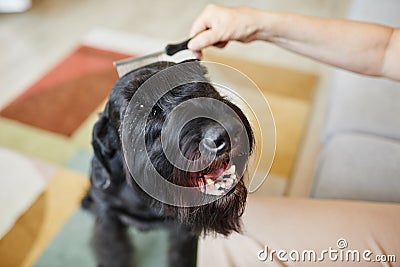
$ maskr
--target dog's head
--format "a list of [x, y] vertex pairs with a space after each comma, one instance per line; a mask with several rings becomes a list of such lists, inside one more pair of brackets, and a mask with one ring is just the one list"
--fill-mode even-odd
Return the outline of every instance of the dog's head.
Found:
[[[198, 63], [194, 62], [191, 66], [196, 66], [190, 70], [194, 82], [185, 83], [169, 90], [154, 102], [152, 88], [138, 100], [144, 106], [152, 105], [146, 120], [145, 127], [137, 125], [134, 120], [129, 121], [129, 116], [125, 116], [128, 104], [141, 85], [157, 73], [176, 64], [168, 62], [159, 62], [138, 69], [127, 74], [119, 80], [111, 93], [109, 102], [106, 110], [112, 126], [117, 130], [121, 141], [121, 126], [124, 119], [124, 127], [130, 127], [134, 149], [138, 135], [144, 134], [146, 151], [136, 151], [129, 160], [134, 163], [129, 165], [130, 171], [147, 179], [152, 173], [149, 169], [149, 162], [163, 179], [180, 186], [197, 188], [199, 194], [207, 198], [212, 198], [216, 201], [208, 201], [207, 204], [193, 207], [182, 207], [164, 204], [156, 200], [151, 201], [165, 217], [177, 219], [187, 225], [197, 233], [217, 232], [226, 235], [232, 232], [240, 230], [240, 218], [244, 210], [247, 192], [243, 178], [246, 172], [247, 161], [253, 147], [254, 138], [250, 124], [241, 110], [235, 105], [219, 94], [216, 90], [205, 78], [206, 73], [204, 68]], [[132, 176], [127, 174], [128, 182], [137, 185]], [[160, 182], [151, 186], [161, 186]], [[179, 199], [179, 195], [174, 198]]]

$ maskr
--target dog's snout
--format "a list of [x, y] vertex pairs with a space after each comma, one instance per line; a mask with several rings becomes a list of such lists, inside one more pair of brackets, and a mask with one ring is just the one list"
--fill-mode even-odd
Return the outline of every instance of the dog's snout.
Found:
[[230, 142], [229, 137], [225, 130], [221, 127], [210, 129], [206, 132], [204, 139], [201, 143], [204, 149], [208, 152], [220, 154], [224, 153], [228, 151], [230, 146]]
[[228, 123], [227, 125], [223, 125], [228, 128], [226, 129], [222, 126], [218, 124], [213, 125], [205, 132], [204, 137], [201, 143], [202, 148], [206, 151], [210, 153], [215, 153], [219, 155], [229, 152], [231, 149], [232, 141], [236, 141], [237, 138], [241, 130], [240, 123]]

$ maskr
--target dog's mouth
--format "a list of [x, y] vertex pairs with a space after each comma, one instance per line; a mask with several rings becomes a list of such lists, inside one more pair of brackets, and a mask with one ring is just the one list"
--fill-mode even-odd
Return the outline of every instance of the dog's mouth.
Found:
[[230, 191], [231, 189], [235, 187], [239, 180], [237, 174], [236, 169], [236, 165], [233, 164], [223, 163], [220, 167], [211, 171], [201, 172], [198, 178], [198, 187], [200, 191], [206, 194], [219, 196], [224, 195]]

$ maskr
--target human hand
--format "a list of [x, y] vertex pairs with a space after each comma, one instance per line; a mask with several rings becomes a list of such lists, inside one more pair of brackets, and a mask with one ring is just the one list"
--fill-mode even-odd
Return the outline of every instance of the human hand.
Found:
[[246, 43], [255, 40], [260, 27], [258, 20], [259, 11], [255, 9], [246, 7], [224, 7], [212, 5], [208, 5], [194, 22], [191, 29], [190, 34], [192, 38], [187, 47], [192, 50], [198, 57], [201, 57], [201, 50], [212, 45], [222, 48], [226, 46], [229, 41], [234, 40]]

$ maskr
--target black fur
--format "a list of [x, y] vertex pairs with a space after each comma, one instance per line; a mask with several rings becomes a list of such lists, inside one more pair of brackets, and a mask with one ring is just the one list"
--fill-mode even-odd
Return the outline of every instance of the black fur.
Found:
[[[220, 199], [206, 205], [197, 207], [178, 207], [164, 204], [154, 199], [142, 191], [130, 174], [126, 165], [121, 147], [121, 125], [128, 103], [141, 84], [158, 72], [175, 64], [168, 62], [158, 62], [133, 71], [120, 78], [110, 93], [109, 101], [94, 127], [92, 144], [94, 149], [90, 178], [91, 186], [83, 202], [84, 207], [92, 211], [96, 218], [92, 241], [92, 246], [99, 266], [108, 267], [130, 266], [133, 250], [131, 243], [126, 234], [128, 226], [132, 225], [141, 230], [148, 230], [160, 227], [167, 227], [170, 231], [169, 266], [196, 266], [197, 239], [200, 234], [215, 233], [227, 235], [234, 231], [240, 232], [240, 218], [245, 207], [247, 192], [243, 179], [228, 193]], [[170, 91], [161, 98], [153, 108], [146, 125], [145, 136], [147, 153], [135, 154], [135, 168], [139, 168], [143, 176], [147, 175], [143, 158], [148, 155], [154, 167], [164, 178], [176, 184], [186, 186], [198, 186], [198, 179], [193, 172], [180, 170], [171, 165], [164, 154], [161, 145], [160, 133], [163, 123], [172, 109], [184, 101], [201, 97], [211, 98], [223, 102], [236, 112], [245, 128], [245, 134], [249, 141], [249, 153], [237, 155], [240, 167], [244, 169], [253, 144], [253, 134], [249, 123], [240, 109], [225, 99], [207, 82], [195, 82], [179, 86]], [[200, 118], [189, 122], [180, 133], [180, 149], [187, 159], [199, 158], [198, 147], [206, 131], [211, 127], [216, 127], [216, 123], [210, 119]], [[229, 147], [229, 150], [223, 153], [208, 167], [207, 171], [217, 168], [227, 160], [230, 151], [237, 148]], [[221, 113], [216, 106], [194, 106], [193, 108], [211, 110], [217, 114]], [[192, 74], [204, 80], [205, 70], [198, 64], [199, 68]], [[222, 120], [233, 120], [220, 114]]]

